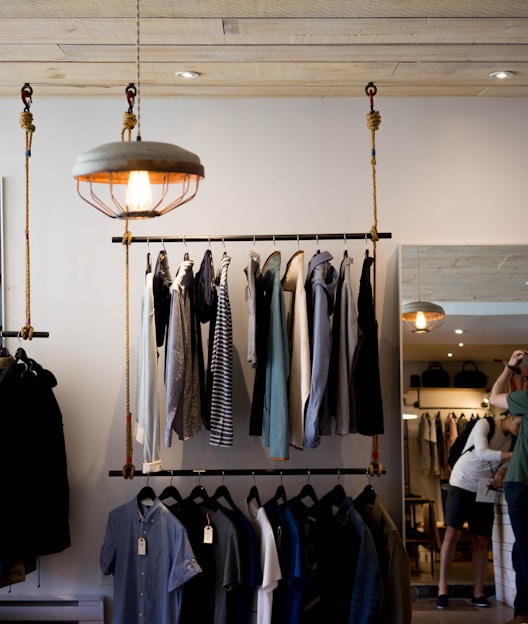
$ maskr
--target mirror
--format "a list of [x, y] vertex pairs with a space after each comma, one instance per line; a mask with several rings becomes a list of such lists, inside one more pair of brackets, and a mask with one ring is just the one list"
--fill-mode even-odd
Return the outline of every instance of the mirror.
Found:
[[[420, 406], [426, 408], [432, 418], [439, 412], [442, 425], [450, 411], [459, 416], [483, 415], [497, 411], [486, 404], [489, 389], [502, 369], [502, 362], [519, 346], [528, 347], [528, 246], [514, 245], [405, 245], [400, 248], [401, 305], [420, 300], [434, 303], [444, 308], [445, 318], [442, 324], [430, 333], [420, 334], [410, 333], [401, 322], [401, 362], [403, 398], [409, 407], [418, 399]], [[406, 492], [434, 500], [438, 524], [443, 523], [443, 506], [447, 489], [445, 483], [449, 477], [441, 467], [435, 471], [433, 462], [424, 464], [419, 430], [423, 409], [417, 409], [415, 420], [404, 420], [404, 444], [406, 475]], [[454, 378], [467, 361], [474, 362], [487, 377], [486, 389], [469, 390], [455, 387]], [[443, 390], [429, 390], [413, 387], [422, 384], [421, 376], [431, 362], [439, 362], [449, 375], [450, 387]]]

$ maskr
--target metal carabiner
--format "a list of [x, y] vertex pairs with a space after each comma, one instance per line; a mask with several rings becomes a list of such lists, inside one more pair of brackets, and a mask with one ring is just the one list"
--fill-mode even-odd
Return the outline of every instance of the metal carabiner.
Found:
[[24, 104], [24, 111], [29, 113], [31, 102], [32, 104], [32, 99], [33, 89], [29, 83], [25, 83], [21, 89], [21, 98]]

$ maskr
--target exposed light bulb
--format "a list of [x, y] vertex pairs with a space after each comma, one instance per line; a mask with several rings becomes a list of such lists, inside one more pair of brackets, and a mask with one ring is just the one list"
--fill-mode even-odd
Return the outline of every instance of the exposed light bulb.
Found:
[[126, 194], [126, 206], [129, 211], [144, 212], [150, 212], [152, 205], [152, 191], [149, 176], [147, 171], [131, 171], [129, 177]]
[[416, 318], [415, 323], [417, 332], [418, 331], [422, 330], [426, 330], [425, 329], [427, 325], [427, 321], [425, 315], [422, 311], [418, 311], [416, 314]]

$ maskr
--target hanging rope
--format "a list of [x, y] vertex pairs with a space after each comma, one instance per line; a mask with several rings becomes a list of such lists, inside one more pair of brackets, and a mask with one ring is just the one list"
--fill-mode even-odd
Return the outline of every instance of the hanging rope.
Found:
[[[378, 111], [374, 111], [374, 97], [377, 92], [377, 87], [370, 81], [364, 90], [369, 98], [370, 106], [370, 112], [366, 115], [367, 122], [367, 126], [371, 134], [371, 157], [373, 200], [373, 225], [370, 231], [373, 247], [373, 299], [374, 313], [376, 316], [376, 272], [377, 260], [376, 256], [377, 248], [377, 242], [379, 239], [377, 227], [378, 223], [377, 206], [376, 171], [376, 158], [375, 133], [379, 128], [381, 121], [381, 116]], [[370, 475], [382, 476], [383, 468], [380, 461], [379, 440], [379, 435], [375, 433], [372, 437], [372, 446], [371, 463], [368, 470]]]
[[[125, 247], [125, 343], [126, 365], [126, 462], [122, 469], [122, 474], [125, 479], [134, 477], [135, 467], [133, 463], [132, 416], [131, 412], [130, 389], [130, 333], [129, 329], [130, 325], [129, 300], [129, 249], [132, 242], [132, 234], [128, 229], [128, 218], [125, 223], [125, 231], [122, 239], [122, 243]], [[121, 134], [121, 140], [124, 141], [125, 134], [128, 132], [128, 141], [132, 140], [132, 131], [136, 124], [136, 118], [133, 112], [135, 98], [137, 91], [133, 83], [130, 83], [125, 89], [129, 106], [123, 117], [123, 128]]]
[[30, 105], [32, 101], [33, 88], [26, 82], [21, 89], [21, 97], [24, 104], [24, 108], [20, 116], [20, 125], [25, 131], [25, 182], [26, 186], [25, 197], [25, 261], [26, 265], [25, 272], [26, 285], [25, 290], [25, 315], [26, 319], [25, 324], [21, 329], [19, 333], [20, 337], [25, 340], [31, 340], [34, 333], [34, 329], [31, 325], [31, 301], [30, 290], [31, 286], [30, 273], [30, 247], [29, 224], [29, 159], [31, 156], [31, 149], [33, 134], [36, 129], [33, 123], [33, 117], [30, 111]]

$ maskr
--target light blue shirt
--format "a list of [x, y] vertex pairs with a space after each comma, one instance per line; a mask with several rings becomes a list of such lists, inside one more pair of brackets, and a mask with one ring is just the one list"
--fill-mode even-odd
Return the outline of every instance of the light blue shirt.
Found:
[[[156, 498], [151, 507], [139, 506], [136, 498], [109, 512], [104, 542], [100, 555], [100, 564], [103, 575], [114, 574], [114, 624], [178, 624], [180, 617], [183, 584], [202, 571], [192, 550], [184, 525]], [[145, 539], [145, 554], [139, 554], [139, 538]]]

